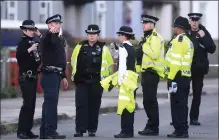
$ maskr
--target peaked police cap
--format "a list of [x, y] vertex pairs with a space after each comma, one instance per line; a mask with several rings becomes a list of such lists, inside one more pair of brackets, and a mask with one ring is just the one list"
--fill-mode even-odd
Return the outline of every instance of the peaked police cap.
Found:
[[34, 26], [36, 25], [35, 24], [33, 20], [24, 20], [22, 24], [22, 26], [20, 26], [20, 29], [24, 30], [23, 29], [35, 30], [38, 28]]
[[89, 26], [88, 24], [87, 30], [84, 31], [88, 34], [96, 34], [100, 33], [99, 26], [95, 24], [90, 24]]

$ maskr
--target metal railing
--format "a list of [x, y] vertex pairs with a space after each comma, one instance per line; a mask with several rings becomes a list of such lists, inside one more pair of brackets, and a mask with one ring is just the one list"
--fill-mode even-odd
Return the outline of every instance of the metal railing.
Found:
[[[17, 59], [15, 58], [9, 58], [6, 60], [0, 60], [1, 63], [8, 63], [13, 62], [17, 62]], [[219, 64], [209, 64], [210, 67], [218, 67], [219, 65]], [[71, 62], [66, 62], [69, 64]]]

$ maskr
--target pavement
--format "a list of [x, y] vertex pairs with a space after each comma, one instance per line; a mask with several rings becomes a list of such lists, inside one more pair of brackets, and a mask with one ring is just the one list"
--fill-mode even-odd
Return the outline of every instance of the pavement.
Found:
[[[202, 102], [200, 110], [200, 114], [199, 121], [201, 122], [201, 126], [189, 126], [189, 139], [204, 139], [213, 140], [218, 139], [218, 94], [209, 94], [203, 98], [202, 97]], [[120, 117], [115, 113], [105, 113], [100, 115], [99, 120], [99, 125], [98, 130], [95, 138], [89, 137], [85, 134], [83, 138], [74, 138], [73, 135], [75, 132], [75, 125], [74, 120], [69, 120], [59, 121], [58, 126], [58, 132], [67, 136], [66, 140], [67, 139], [73, 139], [94, 140], [92, 139], [99, 140], [112, 140], [114, 139], [113, 135], [120, 132]], [[135, 134], [133, 139], [141, 140], [146, 139], [160, 139], [164, 140], [167, 139], [166, 135], [174, 131], [173, 127], [169, 125], [171, 120], [169, 99], [159, 98], [159, 104], [160, 124], [160, 132], [159, 136], [141, 136], [137, 134], [139, 130], [142, 130], [145, 126], [147, 118], [144, 111], [140, 106], [140, 110], [136, 110], [135, 117], [134, 130]], [[4, 135], [0, 138], [5, 139], [16, 139], [16, 133]], [[39, 127], [34, 127], [33, 130], [34, 133], [39, 134]], [[189, 109], [191, 104], [191, 97], [189, 97]]]
[[[21, 105], [22, 105], [22, 98], [17, 98], [15, 99], [2, 99], [1, 102], [1, 126], [0, 124], [1, 135], [12, 133], [16, 131], [17, 127], [18, 118]], [[61, 120], [65, 120], [74, 119], [75, 115], [75, 104], [74, 91], [60, 91], [60, 95], [58, 109], [58, 119]], [[117, 108], [117, 100], [118, 94], [117, 90], [113, 90], [110, 92], [104, 92], [103, 95], [101, 107], [100, 112], [101, 114], [105, 113], [116, 112]], [[207, 95], [217, 95], [218, 93], [218, 79], [206, 79], [204, 82], [205, 86], [204, 87], [204, 91], [207, 91]], [[34, 126], [36, 126], [40, 124], [41, 115], [43, 99], [43, 94], [38, 94], [37, 96], [35, 113], [34, 118]], [[167, 97], [166, 82], [163, 81], [159, 83], [158, 90], [158, 100], [159, 104], [167, 103], [168, 101]], [[139, 109], [143, 108], [142, 99], [142, 92], [141, 85], [137, 91], [137, 98], [136, 100], [138, 109]]]

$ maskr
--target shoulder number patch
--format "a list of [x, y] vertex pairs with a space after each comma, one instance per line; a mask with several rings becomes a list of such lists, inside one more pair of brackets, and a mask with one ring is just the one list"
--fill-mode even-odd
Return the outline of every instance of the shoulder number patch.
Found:
[[178, 42], [182, 42], [183, 40], [183, 36], [179, 36], [178, 41]]

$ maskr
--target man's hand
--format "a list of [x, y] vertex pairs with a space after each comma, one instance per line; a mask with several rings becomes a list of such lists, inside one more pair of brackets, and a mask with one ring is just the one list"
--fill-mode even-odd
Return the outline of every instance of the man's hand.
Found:
[[199, 34], [201, 38], [205, 36], [205, 32], [203, 30], [199, 30], [198, 34]]
[[60, 30], [54, 27], [52, 28], [51, 28], [48, 30], [52, 33], [58, 33], [59, 31]]
[[32, 45], [28, 50], [29, 53], [33, 51], [34, 50], [36, 50], [38, 45], [40, 44], [38, 43], [36, 43]]
[[41, 35], [40, 31], [37, 29], [35, 32], [36, 35], [39, 36]]
[[66, 78], [63, 78], [62, 80], [63, 82], [64, 89], [65, 91], [68, 87], [68, 82]]

